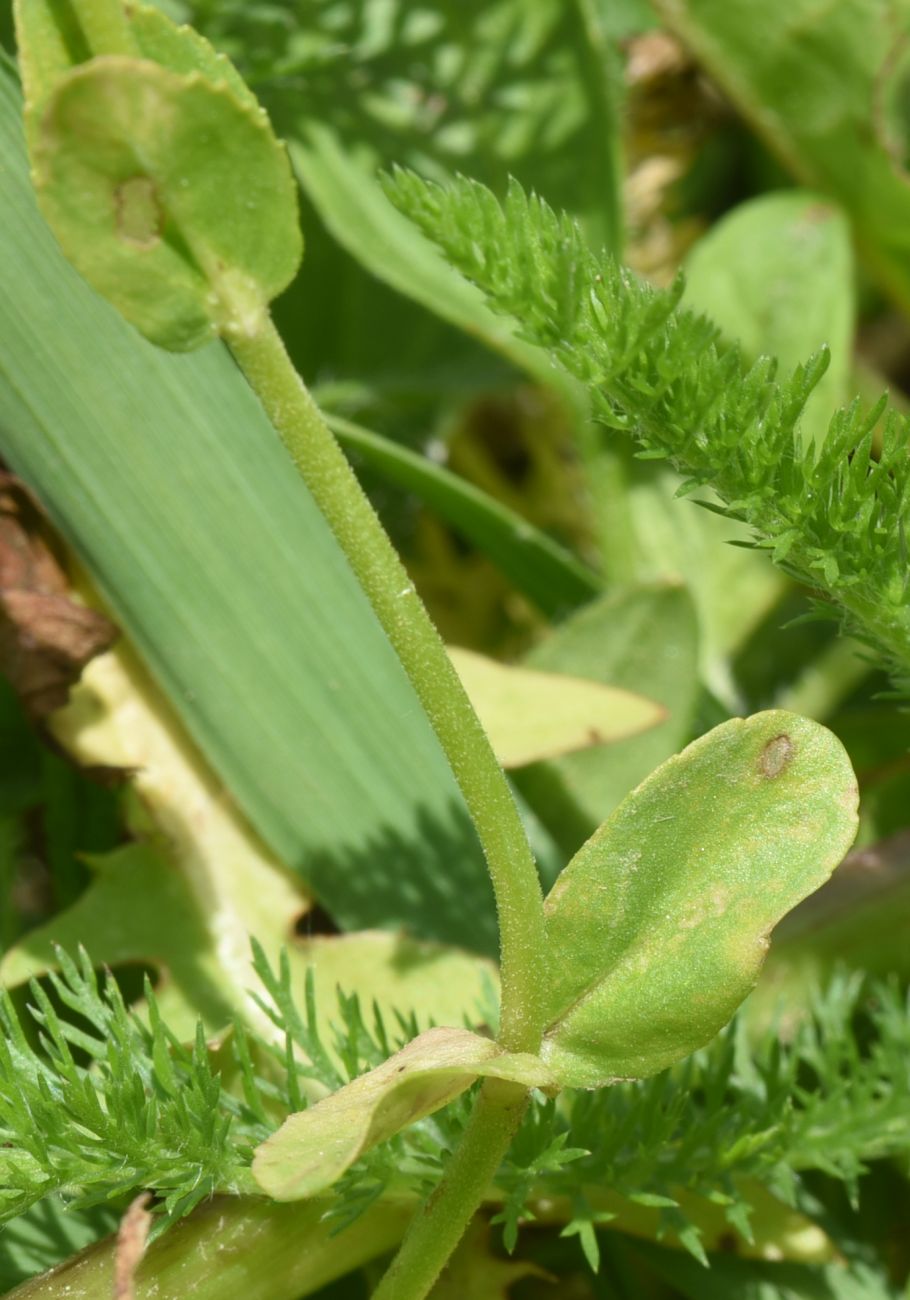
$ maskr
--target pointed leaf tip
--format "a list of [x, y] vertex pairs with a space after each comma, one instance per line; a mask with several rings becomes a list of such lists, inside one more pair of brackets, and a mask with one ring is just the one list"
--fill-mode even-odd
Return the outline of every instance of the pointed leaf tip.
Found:
[[510, 769], [635, 736], [665, 720], [667, 711], [661, 704], [625, 688], [573, 675], [505, 664], [461, 648], [449, 648], [450, 657], [503, 767]]

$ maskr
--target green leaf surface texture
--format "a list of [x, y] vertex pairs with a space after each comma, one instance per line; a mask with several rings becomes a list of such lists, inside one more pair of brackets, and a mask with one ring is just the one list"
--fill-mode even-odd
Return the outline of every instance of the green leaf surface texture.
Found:
[[496, 941], [492, 896], [479, 851], [446, 763], [400, 667], [310, 497], [296, 476], [255, 399], [219, 343], [189, 357], [167, 356], [140, 339], [67, 265], [35, 206], [22, 139], [21, 104], [11, 73], [0, 71], [0, 181], [5, 209], [0, 268], [6, 303], [0, 322], [0, 439], [7, 462], [29, 483], [95, 578], [116, 617], [177, 709], [194, 739], [273, 852], [301, 873], [342, 927], [397, 926], [493, 953]]
[[546, 901], [549, 971], [544, 1059], [566, 1085], [592, 1087], [615, 1078], [649, 1076], [704, 1044], [726, 1023], [755, 982], [773, 926], [796, 903], [824, 883], [848, 849], [856, 833], [857, 786], [847, 755], [834, 735], [812, 722], [780, 710], [725, 722], [665, 763], [629, 796], [569, 864]]
[[176, 26], [160, 9], [148, 7], [131, 0], [126, 12], [130, 29], [144, 58], [182, 75], [200, 73], [208, 82], [225, 86], [240, 103], [253, 109], [259, 108], [256, 97], [228, 58], [218, 52], [192, 27], [185, 25]]
[[[14, 0], [15, 27], [19, 69], [25, 93], [27, 126], [33, 128], [57, 83], [65, 74], [100, 52], [93, 49], [83, 24], [85, 13], [52, 0]], [[257, 106], [256, 98], [227, 57], [219, 53], [192, 27], [177, 24], [159, 8], [150, 7], [131, 0], [122, 10], [122, 52], [142, 57], [180, 74], [198, 73], [211, 83], [225, 85], [241, 103], [253, 108]]]

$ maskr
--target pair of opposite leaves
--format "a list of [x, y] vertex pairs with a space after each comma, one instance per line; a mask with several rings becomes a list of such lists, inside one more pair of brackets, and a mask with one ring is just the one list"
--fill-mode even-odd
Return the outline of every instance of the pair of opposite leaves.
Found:
[[[851, 844], [856, 828], [856, 786], [849, 762], [837, 739], [814, 723], [785, 713], [771, 712], [724, 724], [663, 765], [622, 803], [565, 870], [547, 900], [547, 950], [541, 955], [547, 1027], [540, 1056], [506, 1054], [493, 1042], [465, 1030], [433, 1029], [382, 1065], [286, 1123], [257, 1153], [253, 1171], [264, 1191], [281, 1200], [307, 1196], [328, 1187], [363, 1151], [454, 1098], [480, 1076], [498, 1077], [541, 1088], [590, 1087], [654, 1073], [705, 1043], [722, 1027], [753, 985], [774, 923], [825, 880]], [[28, 137], [41, 206], [71, 262], [150, 340], [172, 350], [188, 349], [235, 330], [254, 330], [268, 302], [293, 279], [302, 253], [295, 189], [286, 157], [263, 113], [231, 65], [195, 34], [147, 8], [120, 11], [128, 54], [110, 54], [74, 61], [74, 32], [60, 29], [62, 10], [47, 0], [19, 0], [15, 17], [27, 99]]]
[[252, 1171], [261, 1188], [275, 1199], [302, 1199], [327, 1189], [363, 1152], [450, 1101], [479, 1077], [496, 1077], [555, 1092], [564, 1086], [590, 1088], [653, 1074], [708, 1042], [723, 1026], [754, 985], [774, 924], [824, 882], [847, 851], [856, 833], [857, 789], [850, 763], [839, 741], [820, 725], [787, 712], [771, 711], [723, 724], [662, 765], [617, 808], [568, 865], [546, 900], [547, 950], [541, 954], [547, 1025], [540, 1056], [506, 1053], [494, 1042], [464, 1029], [431, 1028], [382, 1065], [285, 1122], [256, 1152]]

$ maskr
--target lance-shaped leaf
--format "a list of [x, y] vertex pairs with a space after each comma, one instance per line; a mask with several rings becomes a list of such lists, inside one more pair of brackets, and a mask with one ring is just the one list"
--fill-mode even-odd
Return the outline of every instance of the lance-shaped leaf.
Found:
[[229, 330], [253, 328], [264, 308], [293, 278], [302, 255], [295, 190], [286, 156], [262, 111], [240, 98], [226, 80], [216, 83], [200, 71], [182, 75], [149, 60], [111, 56], [93, 60], [64, 75], [48, 99], [39, 125], [31, 134], [35, 178], [41, 206], [64, 251], [83, 276], [153, 342], [173, 350], [192, 349]]
[[667, 711], [659, 704], [629, 690], [578, 677], [503, 664], [462, 648], [450, 648], [449, 655], [504, 768], [513, 768], [635, 735], [662, 721]]
[[359, 1156], [401, 1129], [448, 1104], [480, 1077], [493, 1077], [534, 1087], [552, 1087], [554, 1078], [538, 1058], [530, 1054], [505, 1054], [496, 1042], [463, 1029], [439, 1027], [426, 1031], [387, 1061], [306, 1110], [291, 1116], [274, 1135], [257, 1148], [252, 1167], [257, 1184], [273, 1199], [283, 1201], [308, 1198], [331, 1186]]
[[725, 722], [663, 765], [624, 801], [574, 858], [550, 893], [546, 905], [549, 950], [548, 1023], [542, 1056], [565, 1086], [595, 1087], [616, 1079], [649, 1076], [704, 1044], [723, 1026], [753, 986], [767, 948], [769, 932], [782, 916], [825, 881], [849, 848], [856, 831], [857, 787], [846, 752], [831, 732], [808, 720], [780, 710]]

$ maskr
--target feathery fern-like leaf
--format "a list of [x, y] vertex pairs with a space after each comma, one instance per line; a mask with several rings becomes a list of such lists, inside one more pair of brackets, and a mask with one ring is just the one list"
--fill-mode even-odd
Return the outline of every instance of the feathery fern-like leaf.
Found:
[[[33, 1047], [6, 994], [0, 1003], [0, 1221], [12, 1219], [48, 1196], [58, 1195], [76, 1208], [123, 1200], [143, 1189], [157, 1194], [165, 1222], [179, 1217], [212, 1193], [254, 1191], [248, 1172], [254, 1148], [305, 1102], [307, 1088], [331, 1089], [375, 1065], [421, 1027], [403, 1016], [393, 1032], [378, 1019], [370, 1029], [356, 1000], [340, 993], [334, 1043], [320, 1043], [307, 993], [299, 1001], [285, 967], [273, 972], [259, 952], [255, 960], [264, 990], [263, 1002], [286, 1037], [282, 1048], [236, 1029], [212, 1049], [200, 1033], [190, 1047], [178, 1042], [161, 1020], [151, 995], [147, 1024], [126, 1008], [111, 976], [100, 982], [84, 952], [74, 961], [61, 954], [61, 974], [53, 979], [54, 1002], [39, 985], [31, 985], [31, 1016], [42, 1041]], [[684, 1063], [654, 1078], [590, 1093], [567, 1093], [554, 1102], [537, 1093], [491, 1194], [509, 1238], [542, 1198], [596, 1208], [598, 1189], [662, 1206], [661, 1216], [698, 1253], [698, 1231], [678, 1203], [681, 1191], [721, 1202], [733, 1227], [745, 1231], [749, 1212], [742, 1181], [749, 1178], [790, 1200], [804, 1170], [819, 1170], [853, 1187], [870, 1159], [909, 1155], [910, 1003], [896, 988], [850, 976], [835, 979], [788, 1041], [774, 1031], [753, 1047], [739, 1025]], [[469, 1094], [397, 1135], [352, 1166], [325, 1205], [341, 1228], [383, 1195], [422, 1197], [436, 1184], [470, 1113]], [[862, 1021], [862, 1047], [854, 1026]]]
[[[831, 598], [849, 632], [875, 648], [905, 693], [910, 689], [910, 607], [905, 519], [910, 493], [910, 421], [892, 411], [885, 415], [885, 398], [868, 410], [857, 401], [834, 415], [822, 446], [807, 445], [800, 432], [800, 413], [828, 363], [824, 349], [782, 381], [776, 379], [774, 359], [764, 357], [748, 367], [738, 349], [722, 347], [718, 331], [708, 320], [680, 308], [681, 278], [668, 290], [657, 290], [588, 247], [578, 225], [514, 183], [502, 204], [484, 185], [460, 178], [444, 187], [399, 169], [386, 183], [387, 194], [438, 245], [452, 265], [482, 290], [493, 309], [514, 318], [519, 336], [547, 350], [554, 363], [588, 388], [594, 416], [605, 426], [634, 435], [644, 457], [667, 459], [686, 478], [682, 492], [711, 487], [721, 500], [708, 506], [751, 526], [757, 541], [788, 574]], [[880, 450], [873, 454], [873, 430], [883, 421]]]

